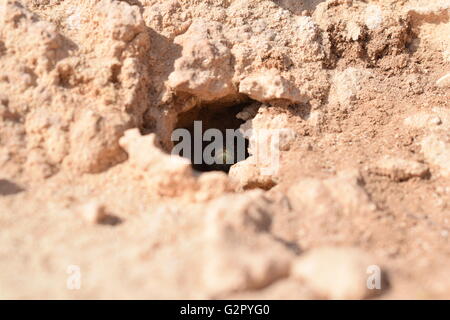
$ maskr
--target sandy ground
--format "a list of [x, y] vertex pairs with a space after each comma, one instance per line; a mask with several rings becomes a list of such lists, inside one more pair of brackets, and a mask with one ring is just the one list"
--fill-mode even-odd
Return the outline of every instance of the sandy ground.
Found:
[[[0, 299], [234, 299], [450, 299], [450, 42], [449, 1], [393, 0], [303, 0], [158, 0], [100, 1], [78, 0], [0, 0]], [[197, 166], [195, 171], [187, 158], [170, 157], [172, 132], [179, 127], [192, 131], [194, 120], [201, 120], [207, 128], [264, 130], [281, 135], [276, 149], [277, 169], [264, 172], [257, 146], [274, 140], [255, 134], [249, 138], [247, 159], [231, 166]]]

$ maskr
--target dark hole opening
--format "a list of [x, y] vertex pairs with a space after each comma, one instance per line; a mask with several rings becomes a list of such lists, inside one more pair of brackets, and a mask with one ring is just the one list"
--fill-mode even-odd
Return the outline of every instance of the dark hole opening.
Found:
[[[248, 140], [238, 133], [237, 129], [245, 122], [235, 116], [252, 102], [245, 102], [230, 106], [221, 106], [207, 105], [196, 107], [184, 113], [180, 114], [176, 128], [182, 128], [189, 131], [190, 145], [190, 155], [180, 152], [179, 155], [190, 159], [194, 170], [201, 172], [218, 171], [222, 171], [228, 173], [232, 165], [249, 157], [248, 150]], [[221, 133], [221, 145], [224, 147], [219, 149], [219, 154], [216, 153], [215, 147], [211, 153], [215, 160], [222, 159], [223, 164], [218, 161], [208, 165], [203, 156], [199, 157], [201, 161], [195, 160], [196, 145], [201, 146], [202, 156], [206, 149], [211, 143], [217, 140], [212, 137], [210, 141], [204, 140], [204, 133], [209, 129], [218, 129]], [[197, 130], [198, 128], [198, 121], [201, 121], [201, 136], [195, 134], [195, 124], [197, 121]], [[227, 129], [231, 129], [237, 134], [233, 137], [229, 135], [227, 140]], [[174, 141], [174, 146], [178, 143]], [[199, 149], [197, 146], [197, 154]]]

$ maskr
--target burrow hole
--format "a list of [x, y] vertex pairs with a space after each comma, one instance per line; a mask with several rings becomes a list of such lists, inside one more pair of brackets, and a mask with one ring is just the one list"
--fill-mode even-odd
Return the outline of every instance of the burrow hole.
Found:
[[[236, 117], [243, 109], [256, 101], [250, 101], [242, 102], [229, 106], [209, 104], [211, 105], [200, 105], [186, 112], [179, 114], [176, 129], [180, 128], [187, 129], [190, 133], [190, 140], [191, 150], [190, 155], [181, 153], [180, 155], [190, 159], [194, 170], [199, 172], [222, 171], [228, 173], [232, 165], [249, 157], [248, 150], [248, 139], [243, 142], [245, 144], [244, 159], [238, 157], [238, 153], [236, 149], [242, 146], [242, 140], [239, 144], [236, 137], [231, 145], [235, 148], [230, 152], [230, 139], [227, 141], [226, 129], [237, 130], [245, 121]], [[202, 153], [213, 140], [209, 141], [204, 141], [203, 136], [194, 135], [194, 125], [195, 121], [201, 121], [202, 127], [202, 133], [209, 129], [217, 129], [221, 131], [222, 135], [222, 145], [224, 146], [221, 154], [211, 153], [216, 157], [222, 157], [224, 153], [231, 163], [225, 163], [221, 164], [217, 163], [209, 164], [204, 161], [203, 156], [200, 163], [195, 163], [194, 158], [195, 151], [194, 148], [196, 144], [201, 145]], [[235, 156], [230, 158], [230, 154]]]

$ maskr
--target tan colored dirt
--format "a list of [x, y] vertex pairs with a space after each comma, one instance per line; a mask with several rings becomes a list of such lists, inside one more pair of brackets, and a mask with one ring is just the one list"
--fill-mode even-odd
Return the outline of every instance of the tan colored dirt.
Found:
[[[135, 298], [166, 299], [221, 298], [270, 299], [416, 299], [450, 299], [450, 2], [446, 0], [105, 0], [0, 0], [0, 299], [120, 299]], [[172, 130], [189, 126], [196, 117], [216, 115], [223, 117], [210, 124], [242, 122], [241, 129], [289, 130], [279, 140], [280, 170], [263, 175], [254, 149], [267, 138], [251, 135], [248, 149], [250, 157], [232, 166], [228, 175], [222, 171], [196, 172], [187, 158], [170, 157]], [[381, 289], [370, 287], [371, 275], [379, 269]], [[231, 111], [243, 106], [237, 115]]]

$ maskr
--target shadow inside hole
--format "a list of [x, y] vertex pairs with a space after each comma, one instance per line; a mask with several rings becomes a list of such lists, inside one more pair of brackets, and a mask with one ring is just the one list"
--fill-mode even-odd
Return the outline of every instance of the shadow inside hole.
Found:
[[18, 185], [8, 180], [4, 179], [0, 179], [0, 195], [4, 195], [5, 196], [9, 195], [13, 195], [21, 192], [25, 190], [24, 189]]
[[[190, 147], [190, 155], [182, 152], [178, 155], [189, 158], [193, 166], [194, 170], [201, 172], [220, 171], [228, 173], [232, 165], [248, 158], [248, 140], [238, 133], [237, 130], [245, 122], [235, 116], [252, 102], [247, 102], [229, 106], [198, 106], [184, 113], [180, 114], [176, 128], [182, 128], [189, 131]], [[223, 147], [218, 150], [219, 154], [212, 151], [211, 154], [215, 160], [213, 164], [208, 164], [203, 157], [204, 152], [208, 153], [208, 149], [204, 151], [215, 139], [206, 142], [203, 135], [207, 129], [216, 129], [220, 131], [222, 139], [221, 144]], [[227, 129], [231, 129], [235, 133], [233, 140], [229, 137], [227, 140]], [[201, 125], [200, 135], [194, 130], [199, 128], [199, 121]], [[198, 154], [200, 148], [202, 155], [197, 154], [197, 158], [195, 157], [196, 149]], [[219, 158], [224, 163], [220, 163]], [[175, 146], [178, 143], [174, 142]]]

